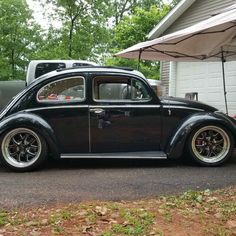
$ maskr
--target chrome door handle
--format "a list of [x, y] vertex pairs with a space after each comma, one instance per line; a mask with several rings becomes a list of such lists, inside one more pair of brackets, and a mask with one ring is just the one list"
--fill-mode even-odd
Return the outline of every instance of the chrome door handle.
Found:
[[96, 114], [101, 114], [105, 111], [103, 109], [99, 108], [93, 108], [89, 110], [91, 111], [89, 112], [94, 112]]

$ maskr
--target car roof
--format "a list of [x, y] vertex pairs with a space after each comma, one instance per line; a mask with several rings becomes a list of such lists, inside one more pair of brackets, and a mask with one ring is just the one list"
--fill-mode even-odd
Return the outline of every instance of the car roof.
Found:
[[52, 77], [59, 75], [74, 73], [79, 72], [106, 72], [125, 74], [137, 76], [142, 78], [146, 80], [144, 75], [140, 72], [136, 70], [134, 70], [130, 68], [119, 67], [101, 66], [87, 66], [83, 67], [79, 67], [71, 68], [60, 69], [50, 72], [39, 77], [31, 83], [34, 84], [38, 83], [41, 81], [46, 80]]

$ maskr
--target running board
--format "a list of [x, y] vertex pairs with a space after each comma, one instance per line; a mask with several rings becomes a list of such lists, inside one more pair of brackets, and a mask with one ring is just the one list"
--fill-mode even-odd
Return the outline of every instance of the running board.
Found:
[[98, 158], [103, 159], [101, 158], [113, 159], [117, 158], [118, 159], [167, 159], [167, 157], [165, 153], [161, 151], [153, 151], [151, 152], [132, 152], [108, 153], [88, 153], [70, 154], [61, 154], [60, 158], [64, 159], [68, 158]]

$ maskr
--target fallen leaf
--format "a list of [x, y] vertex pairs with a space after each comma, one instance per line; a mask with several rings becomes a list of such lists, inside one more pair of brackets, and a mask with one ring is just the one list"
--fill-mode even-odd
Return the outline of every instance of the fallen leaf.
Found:
[[236, 228], [236, 221], [230, 220], [228, 222], [227, 220], [226, 226], [230, 229]]
[[80, 211], [79, 211], [77, 215], [84, 216], [88, 213], [87, 212], [86, 210], [82, 210]]
[[194, 208], [194, 209], [191, 210], [191, 213], [198, 214], [201, 212], [199, 210]]
[[196, 203], [196, 207], [199, 208], [201, 208], [201, 204], [200, 203]]
[[83, 226], [82, 229], [82, 233], [88, 233], [88, 230], [92, 228], [91, 226]]
[[213, 215], [218, 219], [221, 219], [223, 217], [222, 213], [219, 213], [219, 212]]
[[108, 210], [105, 206], [101, 207], [100, 206], [96, 206], [95, 211], [98, 215], [102, 216], [106, 215]]
[[25, 226], [30, 227], [30, 226], [34, 226], [38, 225], [38, 222], [32, 221], [30, 221], [26, 223]]
[[217, 201], [219, 199], [216, 197], [208, 197], [207, 202]]
[[43, 219], [41, 222], [42, 225], [47, 225], [48, 223], [48, 219]]
[[118, 222], [118, 221], [111, 219], [113, 220], [110, 220], [109, 224], [117, 224]]
[[129, 221], [125, 221], [121, 224], [124, 226], [132, 225], [134, 224], [127, 222]]

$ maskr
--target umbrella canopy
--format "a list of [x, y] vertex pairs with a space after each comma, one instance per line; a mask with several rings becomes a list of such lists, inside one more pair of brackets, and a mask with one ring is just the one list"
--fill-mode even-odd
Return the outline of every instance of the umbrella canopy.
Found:
[[233, 9], [214, 16], [210, 18], [192, 26], [156, 39], [140, 43], [139, 43], [116, 54], [116, 56], [127, 58], [139, 58], [147, 60], [155, 60], [178, 61], [222, 61], [222, 57], [228, 60], [236, 60], [236, 10], [234, 7]]
[[223, 12], [192, 26], [156, 39], [140, 43], [139, 43], [116, 54], [116, 56], [127, 58], [136, 58], [148, 60], [177, 61], [222, 61], [222, 66], [223, 84], [226, 113], [228, 113], [224, 66], [224, 62], [227, 61], [236, 60], [236, 12], [235, 5], [223, 11]]

